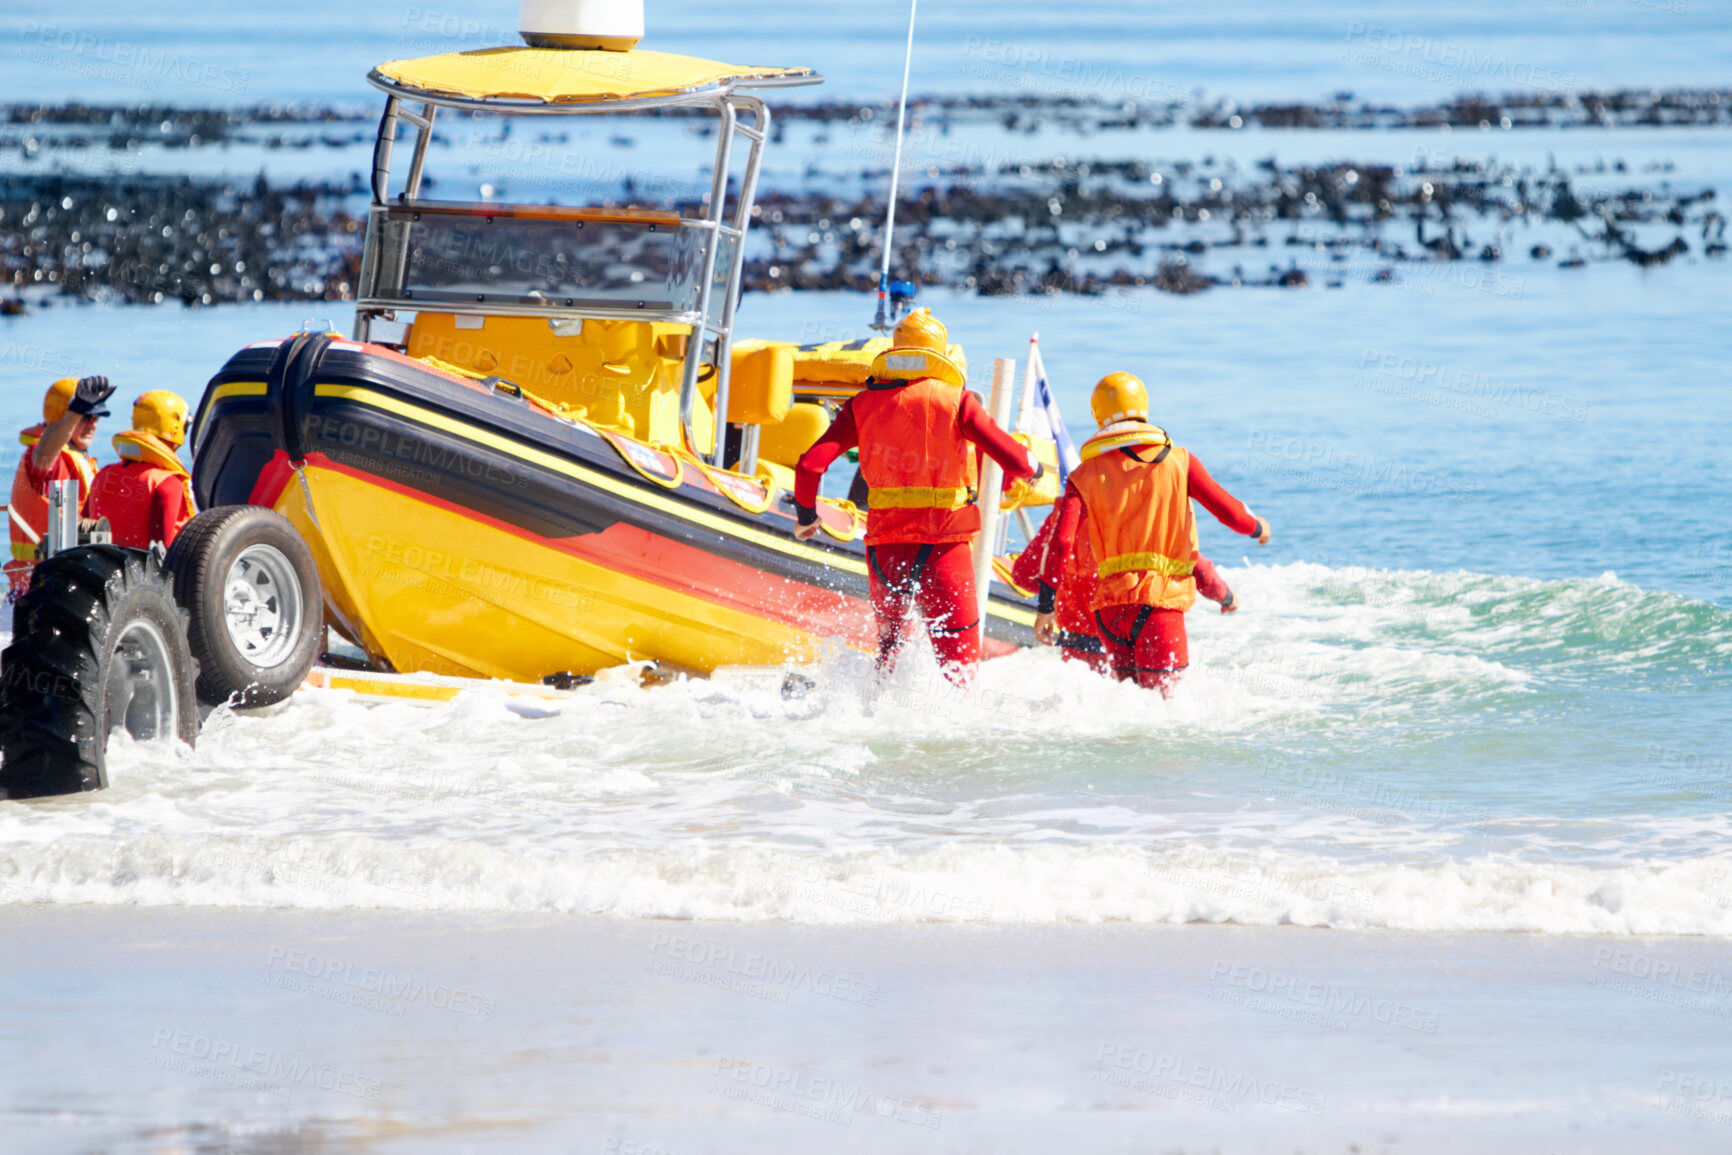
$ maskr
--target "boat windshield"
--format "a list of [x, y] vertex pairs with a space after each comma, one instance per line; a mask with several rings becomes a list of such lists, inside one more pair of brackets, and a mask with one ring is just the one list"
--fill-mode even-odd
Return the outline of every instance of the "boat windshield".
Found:
[[[729, 413], [732, 332], [754, 190], [771, 117], [761, 99], [726, 91], [697, 97], [673, 96], [651, 108], [637, 109], [630, 127], [609, 124], [619, 110], [597, 109], [570, 123], [545, 120], [547, 112], [522, 114], [495, 125], [492, 110], [431, 102], [412, 109], [396, 94], [388, 100], [373, 157], [373, 194], [357, 293], [355, 336], [362, 340], [402, 340], [409, 317], [427, 311], [669, 323], [691, 328], [680, 369], [679, 422], [686, 445], [700, 445], [695, 415], [700, 408]], [[713, 146], [712, 163], [693, 182], [688, 159], [683, 181], [671, 169], [694, 137]], [[405, 125], [410, 131], [408, 164], [392, 164]], [[437, 184], [467, 199], [431, 200], [424, 194]], [[727, 440], [711, 437], [708, 454], [719, 465]], [[586, 207], [565, 207], [573, 195]]]
[[[409, 305], [472, 305], [614, 312], [629, 309], [659, 319], [697, 320], [707, 225], [667, 213], [618, 210], [541, 210], [493, 205], [433, 205], [424, 203], [387, 209], [380, 214], [381, 259], [374, 265], [374, 283], [362, 285], [363, 297]], [[736, 238], [722, 229], [715, 267], [715, 289], [710, 298], [710, 319], [720, 313]]]

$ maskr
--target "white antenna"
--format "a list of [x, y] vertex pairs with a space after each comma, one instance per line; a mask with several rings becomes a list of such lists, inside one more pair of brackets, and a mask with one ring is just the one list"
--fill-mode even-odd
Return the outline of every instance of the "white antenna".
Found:
[[898, 192], [901, 156], [904, 134], [904, 124], [918, 0], [910, 0], [910, 13], [903, 75], [898, 110], [892, 170], [883, 243], [881, 273], [879, 283], [877, 313], [872, 329], [884, 330], [891, 327], [887, 312], [894, 221]]

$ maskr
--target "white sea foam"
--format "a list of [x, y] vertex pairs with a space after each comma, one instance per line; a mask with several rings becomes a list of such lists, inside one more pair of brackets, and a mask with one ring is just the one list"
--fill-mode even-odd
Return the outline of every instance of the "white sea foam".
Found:
[[[814, 923], [953, 921], [1004, 923], [1225, 922], [1373, 929], [1732, 935], [1732, 818], [1714, 809], [1595, 808], [1520, 766], [1343, 760], [1342, 750], [1422, 741], [1433, 728], [1487, 730], [1481, 714], [1557, 694], [1554, 669], [1592, 663], [1585, 641], [1570, 655], [1523, 624], [1538, 605], [1583, 625], [1617, 606], [1634, 619], [1685, 613], [1724, 633], [1724, 613], [1622, 584], [1343, 570], [1296, 565], [1227, 571], [1247, 608], [1226, 618], [1206, 606], [1191, 618], [1194, 667], [1172, 700], [1107, 682], [1045, 650], [986, 663], [975, 692], [954, 691], [922, 654], [878, 687], [863, 656], [846, 654], [804, 671], [809, 687], [767, 670], [644, 689], [627, 679], [600, 683], [543, 709], [483, 686], [445, 705], [368, 704], [342, 692], [306, 692], [266, 712], [213, 714], [196, 749], [118, 739], [109, 752], [113, 785], [106, 793], [0, 806], [0, 902], [585, 912], [625, 918], [783, 919]], [[1503, 621], [1495, 609], [1523, 598], [1528, 612]], [[1650, 660], [1677, 663], [1677, 647]]]
[[1214, 850], [1198, 844], [1162, 850], [1044, 845], [973, 845], [918, 852], [825, 853], [802, 847], [714, 846], [699, 838], [655, 849], [617, 847], [587, 851], [508, 843], [342, 836], [217, 834], [202, 838], [146, 834], [117, 845], [111, 837], [70, 835], [26, 849], [15, 841], [6, 864], [16, 870], [0, 888], [4, 902], [566, 912], [620, 917], [731, 920], [783, 919], [818, 924], [946, 921], [1019, 924], [1201, 922], [1421, 931], [1518, 931], [1563, 934], [1732, 934], [1726, 858], [1614, 868], [1473, 859], [1446, 866], [1344, 866], [1318, 857]]

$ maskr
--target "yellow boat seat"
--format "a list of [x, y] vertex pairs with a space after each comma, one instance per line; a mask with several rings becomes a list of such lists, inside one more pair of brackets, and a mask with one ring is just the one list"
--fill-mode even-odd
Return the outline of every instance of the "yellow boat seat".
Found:
[[[574, 417], [644, 440], [679, 445], [678, 392], [688, 331], [685, 326], [629, 320], [613, 321], [586, 319], [574, 330], [556, 331], [545, 318], [420, 312], [405, 337], [409, 356], [436, 359], [470, 371], [507, 378]], [[706, 406], [694, 416], [694, 435], [707, 450], [713, 422]], [[713, 392], [713, 373], [708, 389], [700, 390], [707, 396]]]
[[778, 423], [764, 425], [760, 434], [759, 451], [760, 460], [791, 467], [797, 463], [800, 456], [816, 442], [830, 424], [830, 416], [824, 406], [813, 402], [799, 402], [790, 405], [786, 416]]
[[787, 417], [793, 400], [794, 358], [792, 349], [787, 345], [762, 342], [742, 342], [732, 350], [729, 392], [728, 419], [732, 424], [777, 425]]

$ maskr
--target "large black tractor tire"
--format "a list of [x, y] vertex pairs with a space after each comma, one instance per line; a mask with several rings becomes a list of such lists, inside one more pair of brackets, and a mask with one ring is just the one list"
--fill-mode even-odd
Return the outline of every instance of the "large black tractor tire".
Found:
[[151, 553], [106, 544], [68, 550], [36, 566], [30, 589], [15, 606], [13, 643], [0, 654], [0, 798], [21, 799], [102, 789], [108, 785], [105, 752], [110, 733], [121, 727], [139, 739], [173, 736], [192, 745], [200, 724], [193, 683], [197, 672], [185, 636], [183, 614], [175, 602], [169, 576]]
[[197, 685], [198, 701], [207, 705], [264, 706], [286, 699], [302, 684], [322, 648], [324, 630], [322, 593], [317, 569], [308, 547], [288, 520], [271, 509], [255, 506], [226, 506], [199, 513], [177, 535], [164, 563], [173, 575], [176, 600], [188, 611], [188, 642], [200, 668]]

